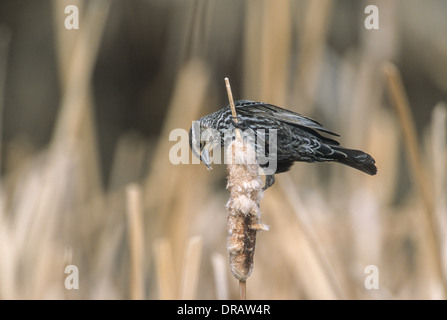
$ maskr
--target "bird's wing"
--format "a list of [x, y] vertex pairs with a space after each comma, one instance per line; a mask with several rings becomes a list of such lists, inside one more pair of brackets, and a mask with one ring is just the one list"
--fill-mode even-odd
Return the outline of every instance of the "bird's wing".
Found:
[[284, 122], [289, 124], [311, 129], [316, 130], [330, 134], [335, 136], [339, 136], [338, 134], [331, 131], [325, 128], [318, 122], [312, 119], [289, 110], [278, 107], [270, 104], [245, 100], [241, 100], [236, 102], [236, 107], [239, 113], [241, 110], [244, 114], [244, 109], [248, 110], [253, 115], [258, 114], [260, 117], [269, 118]]

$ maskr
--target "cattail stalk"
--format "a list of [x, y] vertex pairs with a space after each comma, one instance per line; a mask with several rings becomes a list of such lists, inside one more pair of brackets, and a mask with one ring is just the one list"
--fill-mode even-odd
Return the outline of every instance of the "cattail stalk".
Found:
[[[246, 280], [251, 274], [253, 267], [253, 260], [256, 242], [256, 234], [258, 230], [268, 230], [267, 226], [260, 223], [260, 207], [259, 203], [263, 195], [256, 157], [256, 153], [253, 146], [248, 142], [242, 139], [240, 132], [236, 132], [236, 138], [228, 147], [226, 151], [226, 160], [228, 172], [228, 179], [227, 188], [230, 192], [230, 198], [227, 204], [228, 213], [227, 228], [228, 232], [227, 249], [229, 253], [230, 268], [234, 277], [239, 280], [240, 286], [240, 295], [241, 299], [245, 299]], [[236, 113], [229, 83], [228, 78], [226, 78], [227, 90], [232, 111], [235, 122], [237, 122]]]
[[129, 235], [130, 255], [130, 298], [134, 300], [142, 300], [145, 298], [144, 293], [144, 285], [145, 281], [144, 276], [144, 236], [143, 225], [142, 192], [141, 187], [134, 183], [133, 183], [126, 186], [127, 205], [128, 231]]

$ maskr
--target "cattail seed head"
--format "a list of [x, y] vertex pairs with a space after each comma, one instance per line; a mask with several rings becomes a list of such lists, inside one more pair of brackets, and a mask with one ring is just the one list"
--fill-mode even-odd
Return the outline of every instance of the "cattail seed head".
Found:
[[230, 192], [230, 198], [227, 204], [228, 214], [227, 228], [228, 232], [227, 249], [229, 253], [230, 267], [233, 276], [239, 280], [244, 281], [249, 277], [252, 271], [256, 240], [256, 234], [258, 230], [268, 230], [268, 227], [259, 222], [260, 214], [260, 210], [259, 201], [262, 199], [263, 193], [261, 186], [261, 180], [259, 176], [255, 150], [248, 142], [242, 140], [239, 135], [228, 147], [226, 154], [229, 174], [227, 188]]

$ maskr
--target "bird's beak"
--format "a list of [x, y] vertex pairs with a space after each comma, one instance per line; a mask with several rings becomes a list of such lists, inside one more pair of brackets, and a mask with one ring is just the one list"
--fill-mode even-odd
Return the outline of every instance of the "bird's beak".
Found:
[[206, 146], [202, 149], [201, 153], [201, 157], [200, 157], [203, 163], [207, 166], [208, 170], [211, 170], [212, 168], [210, 164], [210, 155], [209, 150]]

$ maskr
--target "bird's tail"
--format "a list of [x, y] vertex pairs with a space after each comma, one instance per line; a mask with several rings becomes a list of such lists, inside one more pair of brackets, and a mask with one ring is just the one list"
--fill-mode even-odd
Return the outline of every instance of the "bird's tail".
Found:
[[363, 151], [343, 148], [337, 147], [335, 150], [340, 152], [339, 157], [337, 157], [336, 161], [354, 168], [366, 173], [370, 175], [375, 175], [377, 172], [377, 168], [375, 165], [375, 161], [373, 157]]

